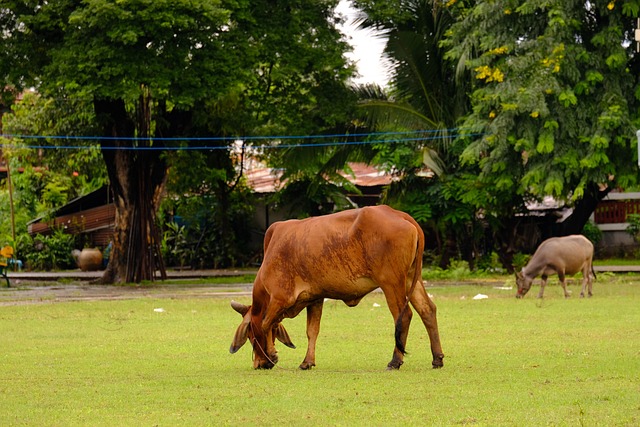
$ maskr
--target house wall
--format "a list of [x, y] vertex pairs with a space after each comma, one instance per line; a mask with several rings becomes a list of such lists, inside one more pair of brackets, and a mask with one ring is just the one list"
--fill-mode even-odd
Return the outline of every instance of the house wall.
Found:
[[640, 192], [616, 192], [610, 194], [601, 201], [596, 209], [592, 218], [602, 233], [602, 238], [596, 248], [598, 256], [632, 257], [640, 250], [640, 246], [634, 240], [626, 231], [629, 225], [627, 221], [627, 215], [632, 214], [640, 214]]
[[63, 228], [66, 233], [73, 234], [77, 234], [84, 237], [88, 246], [102, 247], [106, 247], [113, 236], [115, 217], [115, 204], [109, 204], [57, 217], [51, 221], [40, 221], [34, 222], [28, 225], [28, 231], [30, 235], [40, 234], [45, 235], [51, 234], [54, 228]]

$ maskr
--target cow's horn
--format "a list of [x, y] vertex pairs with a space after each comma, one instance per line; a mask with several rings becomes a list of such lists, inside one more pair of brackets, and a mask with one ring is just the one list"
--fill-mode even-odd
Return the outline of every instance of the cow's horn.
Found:
[[250, 307], [233, 300], [231, 302], [231, 307], [236, 311], [243, 316], [247, 313]]

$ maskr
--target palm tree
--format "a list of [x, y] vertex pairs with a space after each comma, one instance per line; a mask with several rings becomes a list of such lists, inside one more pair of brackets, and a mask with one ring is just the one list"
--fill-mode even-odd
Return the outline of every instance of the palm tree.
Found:
[[[370, 85], [356, 88], [361, 108], [370, 126], [376, 130], [399, 129], [421, 131], [422, 141], [411, 143], [414, 148], [414, 160], [405, 166], [393, 165], [397, 169], [402, 169], [403, 179], [387, 191], [386, 201], [399, 206], [433, 230], [441, 257], [440, 264], [446, 267], [451, 256], [460, 250], [470, 262], [474, 251], [469, 233], [475, 233], [475, 210], [469, 205], [461, 202], [460, 178], [464, 173], [459, 166], [460, 143], [457, 139], [457, 125], [469, 109], [466, 86], [469, 81], [457, 68], [457, 64], [447, 60], [445, 50], [441, 45], [447, 31], [456, 20], [451, 11], [435, 0], [414, 0], [403, 3], [404, 7], [391, 16], [385, 11], [376, 10], [374, 5], [362, 5], [366, 14], [358, 21], [361, 29], [377, 29], [387, 40], [384, 53], [390, 66], [391, 82], [387, 89]], [[426, 179], [415, 176], [425, 165], [438, 176]], [[397, 160], [399, 156], [390, 156], [390, 159]]]
[[370, 125], [376, 129], [386, 129], [395, 128], [426, 131], [423, 136], [426, 143], [419, 147], [425, 164], [440, 176], [444, 166], [454, 167], [457, 162], [457, 154], [450, 151], [453, 140], [457, 136], [456, 126], [469, 109], [466, 87], [469, 81], [457, 65], [446, 59], [446, 50], [440, 45], [455, 19], [451, 9], [443, 6], [442, 2], [431, 0], [413, 0], [402, 4], [404, 8], [391, 15], [369, 8], [363, 9], [367, 13], [358, 20], [360, 29], [376, 29], [387, 41], [384, 52], [392, 77], [389, 88], [385, 90], [374, 85], [362, 86], [356, 89], [362, 108]]

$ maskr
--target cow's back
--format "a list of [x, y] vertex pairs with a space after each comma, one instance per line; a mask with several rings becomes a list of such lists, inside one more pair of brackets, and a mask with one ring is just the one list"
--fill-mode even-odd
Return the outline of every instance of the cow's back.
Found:
[[274, 223], [269, 229], [265, 237], [265, 257], [259, 273], [260, 279], [266, 286], [276, 286], [294, 294], [306, 291], [313, 293], [318, 292], [333, 298], [354, 297], [378, 287], [381, 276], [403, 276], [411, 269], [416, 259], [416, 251], [421, 231], [408, 215], [385, 206], [377, 206], [345, 211], [331, 215]]

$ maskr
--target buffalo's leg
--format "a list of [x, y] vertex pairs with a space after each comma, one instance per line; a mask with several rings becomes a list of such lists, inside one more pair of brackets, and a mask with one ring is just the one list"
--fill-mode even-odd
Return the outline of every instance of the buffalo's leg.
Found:
[[569, 298], [570, 296], [570, 294], [567, 289], [566, 282], [566, 278], [564, 273], [560, 272], [558, 274], [560, 281], [560, 283], [563, 289], [565, 298]]
[[582, 289], [581, 292], [580, 296], [582, 299], [585, 295], [585, 290], [588, 290], [588, 296], [591, 297], [592, 295], [592, 278], [590, 272], [586, 267], [583, 271]]
[[411, 303], [421, 318], [426, 328], [430, 340], [431, 350], [433, 358], [432, 364], [433, 368], [441, 368], [443, 365], [443, 360], [444, 356], [441, 345], [438, 328], [436, 312], [437, 312], [436, 306], [429, 297], [426, 292], [422, 283], [418, 283], [410, 298]]
[[323, 307], [323, 300], [320, 301], [308, 306], [307, 309], [307, 329], [308, 346], [306, 355], [299, 367], [300, 369], [307, 370], [315, 366], [315, 347], [320, 328], [320, 323]]
[[538, 295], [538, 298], [543, 298], [544, 291], [547, 283], [547, 276], [543, 274], [542, 278], [540, 291]]

